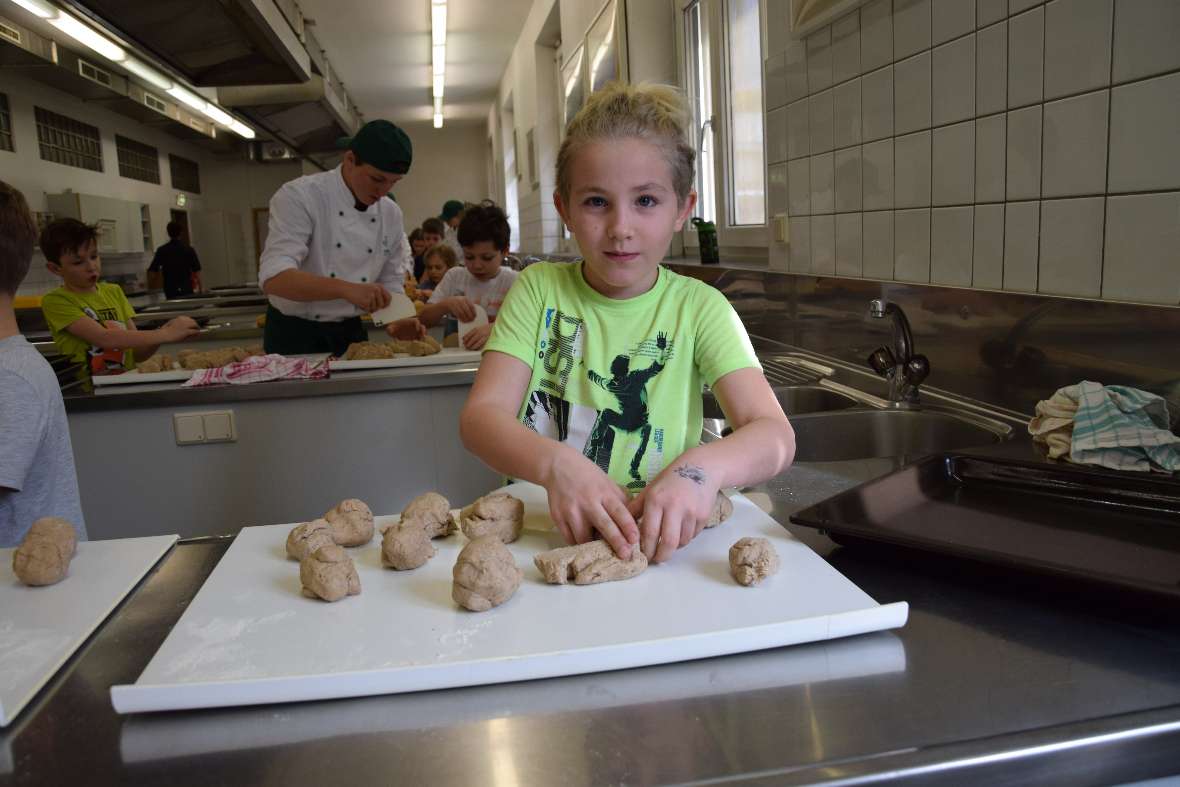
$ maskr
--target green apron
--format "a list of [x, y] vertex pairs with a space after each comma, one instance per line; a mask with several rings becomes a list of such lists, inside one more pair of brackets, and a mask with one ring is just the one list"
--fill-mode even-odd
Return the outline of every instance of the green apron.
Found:
[[268, 303], [263, 341], [265, 352], [286, 355], [328, 353], [342, 357], [351, 343], [367, 341], [367, 331], [358, 316], [337, 322], [319, 322], [286, 315]]

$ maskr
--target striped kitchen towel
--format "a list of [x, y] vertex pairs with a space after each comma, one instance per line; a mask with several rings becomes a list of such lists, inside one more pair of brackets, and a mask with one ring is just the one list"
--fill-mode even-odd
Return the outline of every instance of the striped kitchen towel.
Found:
[[327, 377], [329, 372], [326, 360], [315, 362], [303, 357], [288, 357], [277, 354], [269, 354], [249, 357], [241, 361], [228, 364], [222, 367], [198, 370], [182, 387], [191, 387], [222, 384], [245, 384], [277, 380], [302, 379], [315, 379]]
[[1180, 471], [1180, 438], [1169, 430], [1169, 417], [1166, 401], [1158, 396], [1138, 389], [1121, 386], [1106, 386], [1092, 381], [1085, 381], [1058, 391], [1079, 404], [1075, 413], [1069, 459], [1077, 463], [1097, 465], [1113, 469], [1142, 471], [1153, 470], [1168, 472]]

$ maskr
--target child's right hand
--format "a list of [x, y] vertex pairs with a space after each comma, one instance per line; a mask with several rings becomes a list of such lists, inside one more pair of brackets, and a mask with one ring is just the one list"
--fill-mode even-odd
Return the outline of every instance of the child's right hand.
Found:
[[562, 446], [552, 464], [543, 484], [547, 491], [551, 519], [569, 544], [586, 543], [596, 530], [622, 560], [630, 559], [632, 549], [639, 543], [639, 528], [627, 507], [627, 493], [595, 464], [580, 453], [567, 446]]
[[197, 322], [188, 316], [179, 316], [169, 321], [160, 329], [163, 334], [166, 341], [173, 342], [182, 341], [192, 337], [199, 333], [200, 328]]
[[466, 296], [453, 296], [446, 299], [447, 309], [449, 313], [461, 322], [470, 322], [474, 320], [476, 315], [474, 304]]

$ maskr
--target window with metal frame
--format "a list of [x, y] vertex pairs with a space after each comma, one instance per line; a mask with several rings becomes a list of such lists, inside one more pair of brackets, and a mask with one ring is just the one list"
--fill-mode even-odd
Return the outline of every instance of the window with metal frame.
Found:
[[728, 186], [729, 222], [731, 226], [759, 226], [765, 224], [765, 159], [763, 141], [762, 63], [759, 0], [726, 0], [726, 35], [728, 98], [727, 110], [728, 126]]
[[687, 93], [689, 98], [693, 137], [691, 141], [697, 152], [695, 183], [698, 199], [695, 215], [709, 221], [716, 221], [716, 199], [713, 122], [712, 88], [708, 57], [708, 40], [703, 8], [700, 2], [692, 2], [682, 10], [684, 37], [684, 61]]
[[97, 127], [66, 117], [39, 107], [34, 107], [37, 133], [41, 159], [69, 166], [102, 172], [103, 168], [101, 138]]
[[8, 100], [6, 94], [0, 93], [0, 150], [14, 151], [14, 141], [13, 137], [11, 115]]
[[154, 147], [116, 134], [116, 143], [120, 176], [156, 184], [161, 182], [158, 150]]
[[172, 185], [174, 189], [185, 191], [198, 194], [201, 192], [199, 170], [198, 163], [173, 154], [169, 154], [170, 169]]

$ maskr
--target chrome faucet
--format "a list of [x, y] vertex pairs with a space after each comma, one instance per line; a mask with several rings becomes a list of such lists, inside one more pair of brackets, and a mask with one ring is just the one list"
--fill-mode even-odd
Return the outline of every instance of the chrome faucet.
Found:
[[869, 355], [868, 364], [875, 372], [889, 380], [889, 402], [896, 407], [913, 407], [919, 405], [919, 386], [929, 374], [929, 361], [924, 355], [915, 354], [913, 338], [908, 319], [900, 306], [882, 299], [875, 299], [870, 302], [870, 317], [879, 319], [892, 316], [892, 351], [887, 347], [879, 347]]

